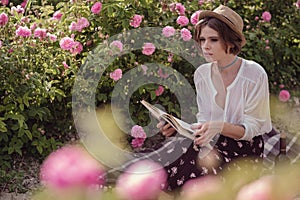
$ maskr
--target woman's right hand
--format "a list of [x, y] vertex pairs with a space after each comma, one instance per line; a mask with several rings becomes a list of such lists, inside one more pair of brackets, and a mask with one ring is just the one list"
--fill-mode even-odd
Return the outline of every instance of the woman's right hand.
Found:
[[166, 121], [161, 121], [157, 124], [157, 128], [159, 128], [161, 133], [166, 137], [169, 137], [175, 134], [176, 132], [176, 131], [170, 124], [165, 122]]

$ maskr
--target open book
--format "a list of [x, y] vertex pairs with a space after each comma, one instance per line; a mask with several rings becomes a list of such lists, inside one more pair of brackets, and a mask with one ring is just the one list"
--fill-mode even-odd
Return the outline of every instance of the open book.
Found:
[[150, 112], [155, 118], [159, 120], [163, 120], [170, 124], [179, 134], [183, 136], [192, 140], [194, 139], [193, 132], [195, 131], [190, 128], [191, 124], [190, 124], [179, 119], [161, 110], [153, 105], [149, 103], [144, 100], [141, 101], [141, 102]]
[[[144, 100], [141, 101], [141, 102], [150, 112], [156, 119], [160, 120], [164, 120], [172, 126], [177, 132], [179, 134], [183, 136], [192, 140], [194, 140], [195, 136], [193, 135], [194, 131], [195, 130], [191, 129], [191, 124], [190, 124], [179, 119], [161, 110], [153, 105], [149, 103]], [[198, 154], [199, 158], [203, 158], [212, 150], [214, 145], [214, 141], [212, 141], [206, 145], [201, 147], [201, 153]]]

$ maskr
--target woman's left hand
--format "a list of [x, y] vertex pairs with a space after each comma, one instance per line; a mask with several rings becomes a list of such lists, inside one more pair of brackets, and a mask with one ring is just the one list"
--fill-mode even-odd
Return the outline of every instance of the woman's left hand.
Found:
[[202, 124], [198, 123], [194, 124], [190, 127], [194, 130], [195, 130], [194, 136], [195, 136], [194, 142], [196, 145], [205, 146], [214, 138], [216, 134], [221, 133], [224, 125], [224, 122], [214, 121], [208, 121], [210, 122], [200, 123]]

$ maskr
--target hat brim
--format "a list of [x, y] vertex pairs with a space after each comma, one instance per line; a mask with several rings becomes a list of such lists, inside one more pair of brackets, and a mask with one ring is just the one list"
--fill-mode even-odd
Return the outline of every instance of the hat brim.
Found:
[[224, 16], [215, 12], [207, 10], [200, 12], [198, 19], [198, 20], [200, 23], [202, 19], [207, 17], [211, 17], [216, 18], [220, 20], [230, 27], [231, 29], [239, 35], [242, 41], [241, 44], [243, 47], [246, 43], [246, 41], [244, 36], [242, 32], [236, 28], [234, 24], [228, 19]]

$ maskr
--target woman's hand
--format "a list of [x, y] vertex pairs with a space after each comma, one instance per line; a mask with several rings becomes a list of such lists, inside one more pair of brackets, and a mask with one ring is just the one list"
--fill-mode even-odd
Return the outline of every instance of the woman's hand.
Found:
[[175, 134], [176, 131], [170, 124], [163, 121], [161, 121], [157, 124], [157, 128], [159, 128], [161, 133], [165, 136], [168, 137], [173, 136], [171, 135]]
[[194, 136], [195, 136], [194, 142], [196, 145], [205, 146], [214, 138], [216, 134], [221, 133], [224, 125], [224, 122], [214, 121], [209, 121], [211, 122], [206, 122], [201, 124], [199, 123], [194, 124], [190, 127], [194, 130], [195, 130]]

